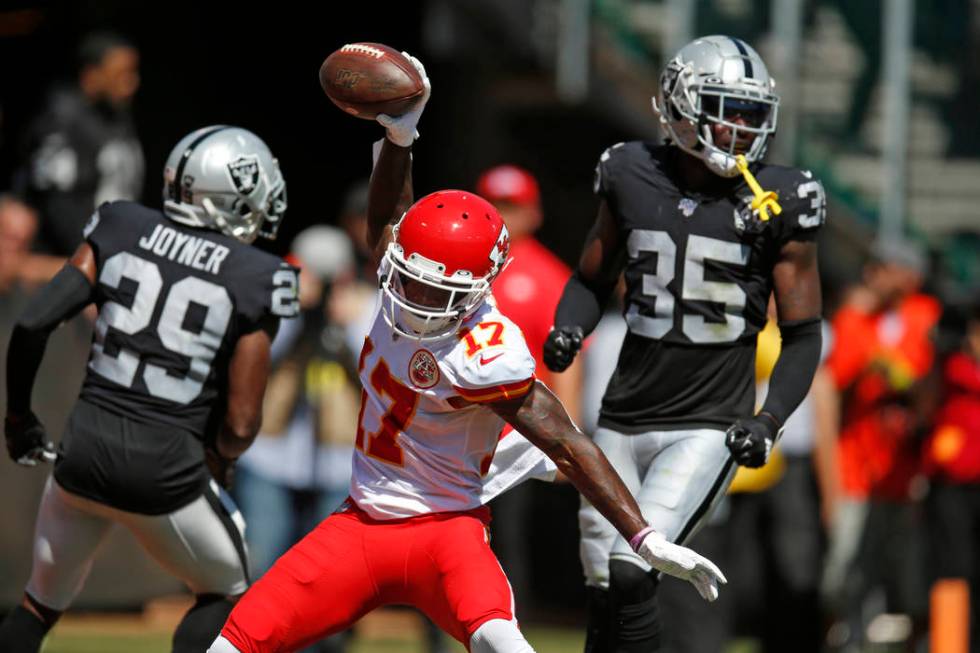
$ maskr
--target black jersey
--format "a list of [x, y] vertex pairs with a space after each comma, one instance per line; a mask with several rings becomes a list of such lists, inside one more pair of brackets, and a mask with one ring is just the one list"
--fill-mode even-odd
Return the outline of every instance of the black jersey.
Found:
[[298, 272], [276, 257], [214, 231], [186, 227], [168, 219], [163, 213], [128, 201], [100, 205], [85, 228], [84, 237], [94, 250], [98, 274], [94, 297], [99, 311], [87, 372], [80, 395], [60, 444], [54, 477], [64, 489], [122, 510], [145, 514], [165, 514], [177, 509], [199, 497], [207, 480], [203, 442], [224, 416], [228, 364], [239, 337], [260, 328], [266, 320], [297, 315]]
[[94, 250], [99, 272], [94, 297], [99, 310], [87, 372], [80, 398], [143, 423], [170, 425], [203, 437], [210, 422], [224, 415], [223, 395], [226, 385], [228, 364], [238, 338], [259, 328], [266, 319], [297, 315], [298, 271], [278, 258], [215, 231], [186, 227], [167, 218], [163, 213], [128, 201], [101, 205], [85, 230], [85, 238]]
[[42, 247], [57, 255], [70, 255], [82, 241], [82, 228], [94, 209], [106, 200], [136, 200], [142, 192], [144, 163], [142, 150], [129, 113], [88, 99], [76, 88], [59, 88], [53, 92], [45, 109], [27, 130], [26, 145], [28, 151], [24, 166], [15, 174], [13, 191], [38, 210], [40, 217], [39, 241]]
[[782, 213], [763, 222], [751, 213], [752, 192], [742, 178], [716, 179], [710, 193], [696, 193], [685, 188], [674, 170], [680, 153], [675, 147], [632, 142], [613, 146], [602, 155], [596, 170], [596, 192], [607, 204], [617, 224], [625, 265], [626, 294], [624, 312], [628, 327], [616, 369], [604, 396], [599, 424], [627, 433], [662, 428], [728, 427], [736, 417], [753, 414], [755, 338], [766, 322], [767, 302], [773, 287], [772, 272], [782, 246], [789, 240], [812, 240], [826, 218], [823, 186], [807, 171], [759, 163], [751, 168], [763, 189], [777, 191]]

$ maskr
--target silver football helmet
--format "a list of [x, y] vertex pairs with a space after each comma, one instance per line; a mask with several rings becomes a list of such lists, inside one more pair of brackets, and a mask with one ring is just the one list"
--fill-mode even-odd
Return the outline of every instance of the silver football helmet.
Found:
[[164, 171], [164, 212], [173, 220], [191, 226], [216, 230], [249, 244], [259, 235], [274, 239], [287, 206], [285, 182], [277, 161], [266, 144], [252, 132], [239, 127], [216, 125], [197, 130], [186, 136], [174, 147], [167, 159]]
[[[657, 96], [652, 99], [653, 108], [672, 142], [686, 152], [703, 160], [709, 169], [721, 176], [730, 177], [736, 175], [735, 156], [742, 153], [750, 163], [761, 160], [776, 129], [779, 98], [774, 92], [775, 83], [758, 53], [738, 38], [715, 35], [699, 38], [683, 47], [667, 65], [660, 77]], [[716, 143], [711, 128], [717, 123], [731, 129], [731, 137], [728, 143]]]

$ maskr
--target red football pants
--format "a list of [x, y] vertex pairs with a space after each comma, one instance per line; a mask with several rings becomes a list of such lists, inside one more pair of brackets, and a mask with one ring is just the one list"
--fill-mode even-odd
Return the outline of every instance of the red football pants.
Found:
[[277, 653], [300, 649], [328, 635], [346, 629], [374, 608], [388, 604], [406, 604], [415, 606], [456, 639], [468, 646], [470, 636], [485, 622], [492, 619], [513, 620], [512, 594], [508, 581], [488, 543], [489, 510], [483, 508], [467, 512], [435, 514], [397, 520], [375, 521], [355, 506], [332, 515], [286, 553], [241, 597], [221, 633], [243, 653]]

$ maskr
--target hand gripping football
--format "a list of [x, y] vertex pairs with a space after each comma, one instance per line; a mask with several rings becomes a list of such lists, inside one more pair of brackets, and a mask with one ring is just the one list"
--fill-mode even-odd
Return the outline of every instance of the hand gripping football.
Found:
[[399, 52], [385, 45], [376, 43], [354, 43], [345, 45], [328, 56], [319, 69], [319, 77], [322, 88], [331, 101], [346, 112], [360, 118], [372, 120], [379, 114], [398, 116], [408, 112], [424, 93], [423, 82], [418, 72], [409, 60]]

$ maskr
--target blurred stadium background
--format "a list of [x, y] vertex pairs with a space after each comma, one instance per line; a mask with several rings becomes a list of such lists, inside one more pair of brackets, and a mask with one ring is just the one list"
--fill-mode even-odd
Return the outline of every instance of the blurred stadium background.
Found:
[[[470, 187], [483, 168], [505, 160], [523, 165], [539, 176], [546, 219], [539, 239], [571, 264], [595, 214], [591, 175], [598, 156], [612, 142], [659, 136], [649, 104], [664, 57], [698, 34], [726, 33], [752, 42], [770, 66], [782, 98], [779, 129], [768, 159], [812, 169], [827, 187], [829, 207], [820, 253], [828, 316], [848, 283], [857, 279], [870, 242], [880, 233], [905, 233], [929, 247], [928, 289], [949, 304], [970, 301], [980, 284], [980, 0], [432, 0], [413, 2], [275, 4], [176, 2], [150, 3], [105, 0], [98, 2], [5, 2], [0, 10], [0, 193], [20, 160], [19, 138], [41, 105], [49, 83], [72, 76], [75, 45], [87, 31], [109, 28], [130, 37], [141, 52], [142, 83], [133, 111], [147, 166], [143, 202], [159, 204], [162, 161], [179, 136], [211, 122], [242, 125], [261, 135], [279, 157], [289, 188], [289, 211], [274, 250], [282, 254], [294, 234], [310, 224], [335, 222], [347, 187], [370, 172], [369, 144], [382, 134], [377, 125], [347, 117], [330, 104], [316, 81], [323, 57], [347, 41], [379, 41], [416, 54], [425, 62], [435, 89], [417, 143], [416, 188], [419, 193], [442, 187]], [[571, 487], [538, 485], [534, 493], [535, 529], [531, 537], [533, 595], [520, 608], [523, 621], [571, 627], [572, 640], [548, 633], [539, 642], [557, 638], [554, 650], [575, 650], [585, 602], [577, 554], [576, 495]], [[136, 613], [153, 598], [182, 594], [179, 584], [154, 566], [127, 534], [118, 531], [103, 549], [75, 611]], [[16, 604], [30, 567], [32, 525], [45, 474], [3, 461], [0, 486], [0, 611]], [[59, 433], [79, 385], [89, 342], [89, 325], [80, 319], [53, 337], [35, 396], [51, 433]], [[47, 651], [116, 651], [102, 639], [86, 645], [70, 622], [56, 630]], [[0, 294], [0, 342], [5, 343], [24, 296]], [[167, 650], [164, 643], [124, 650]]]

